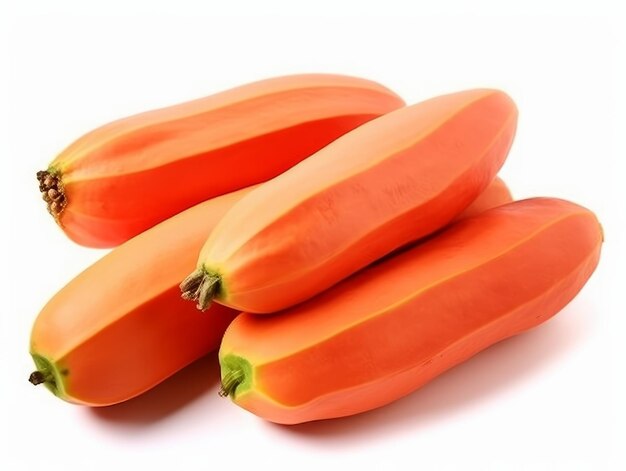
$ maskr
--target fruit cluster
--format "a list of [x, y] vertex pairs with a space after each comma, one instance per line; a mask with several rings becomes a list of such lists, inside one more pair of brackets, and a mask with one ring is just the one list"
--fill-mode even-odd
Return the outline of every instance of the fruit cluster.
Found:
[[506, 184], [496, 176], [513, 144], [518, 108], [502, 91], [483, 89], [458, 92], [408, 106], [394, 93], [372, 81], [336, 75], [298, 75], [261, 81], [198, 100], [121, 119], [86, 134], [63, 151], [38, 177], [39, 187], [55, 220], [71, 239], [86, 246], [116, 248], [71, 281], [44, 308], [33, 325], [30, 350], [37, 369], [29, 378], [67, 401], [92, 406], [110, 405], [135, 397], [219, 346], [222, 386], [220, 394], [268, 421], [289, 424], [345, 416], [379, 407], [408, 394], [441, 373], [495, 343], [540, 324], [561, 310], [581, 289], [597, 266], [604, 234], [593, 212], [568, 201], [543, 197], [513, 202]]

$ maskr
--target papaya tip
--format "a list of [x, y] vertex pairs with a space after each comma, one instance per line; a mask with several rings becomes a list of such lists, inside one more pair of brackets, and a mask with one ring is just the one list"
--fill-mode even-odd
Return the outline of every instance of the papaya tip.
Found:
[[179, 286], [181, 290], [181, 297], [186, 300], [193, 301], [197, 301], [197, 308], [202, 311], [206, 310], [210, 307], [212, 299], [216, 296], [219, 291], [220, 283], [220, 279], [219, 275], [206, 273], [201, 267], [185, 278]]
[[61, 176], [59, 172], [51, 168], [52, 169], [39, 171], [35, 174], [39, 184], [39, 190], [44, 200], [47, 204], [47, 208], [50, 213], [58, 222], [61, 214], [67, 205], [67, 199], [65, 193], [63, 184], [61, 180]]
[[189, 275], [181, 282], [179, 286], [183, 294], [184, 295], [189, 293], [193, 294], [197, 289], [202, 282], [204, 277], [204, 273], [201, 269], [197, 269]]
[[32, 373], [29, 377], [29, 382], [36, 386], [46, 381], [46, 378], [43, 372], [37, 370]]
[[226, 397], [231, 395], [235, 393], [236, 388], [243, 382], [244, 376], [244, 372], [238, 369], [229, 371], [222, 380], [221, 385], [220, 391], [218, 393], [220, 397]]

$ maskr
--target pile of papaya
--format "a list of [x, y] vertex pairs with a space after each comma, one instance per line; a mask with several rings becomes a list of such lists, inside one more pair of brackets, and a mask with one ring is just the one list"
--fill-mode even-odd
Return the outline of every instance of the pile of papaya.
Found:
[[289, 424], [347, 416], [383, 406], [412, 392], [440, 374], [495, 343], [539, 325], [564, 308], [584, 286], [598, 264], [604, 233], [594, 213], [572, 202], [546, 196], [516, 201], [498, 175], [515, 137], [518, 112], [513, 100], [501, 90], [475, 89], [448, 94], [407, 106], [398, 95], [378, 83], [348, 76], [311, 74], [280, 77], [249, 84], [204, 98], [120, 119], [91, 131], [68, 146], [36, 178], [50, 214], [71, 240], [83, 246], [113, 249], [63, 287], [42, 309], [31, 328], [30, 353], [37, 368], [29, 377], [69, 403], [107, 407], [143, 393], [201, 357], [219, 348], [222, 395], [267, 421]]

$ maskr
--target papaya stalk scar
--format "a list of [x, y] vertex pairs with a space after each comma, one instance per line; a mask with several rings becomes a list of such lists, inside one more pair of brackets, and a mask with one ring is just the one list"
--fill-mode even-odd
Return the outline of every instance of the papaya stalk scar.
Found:
[[37, 172], [36, 176], [39, 183], [39, 189], [42, 195], [42, 199], [47, 203], [47, 208], [49, 212], [54, 218], [57, 223], [59, 223], [59, 217], [67, 205], [67, 199], [65, 193], [63, 184], [61, 180], [61, 173], [52, 167], [47, 170]]
[[233, 394], [238, 386], [243, 380], [245, 375], [240, 369], [235, 369], [230, 371], [226, 374], [222, 380], [221, 385], [220, 391], [218, 393], [220, 397], [227, 397]]
[[218, 274], [206, 272], [203, 268], [199, 268], [188, 276], [183, 281], [180, 285], [182, 299], [193, 301], [197, 301], [197, 308], [202, 311], [206, 311], [210, 307], [212, 299], [219, 293], [221, 282], [221, 278]]

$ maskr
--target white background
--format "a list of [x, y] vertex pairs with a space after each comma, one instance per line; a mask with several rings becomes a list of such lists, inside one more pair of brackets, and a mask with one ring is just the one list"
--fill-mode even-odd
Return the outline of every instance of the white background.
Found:
[[[81, 470], [118, 468], [223, 469], [380, 469], [573, 470], [626, 469], [624, 455], [626, 316], [624, 297], [625, 194], [624, 99], [626, 45], [622, 31], [626, 18], [597, 1], [595, 11], [585, 11], [576, 0], [559, 4], [523, 2], [527, 10], [510, 10], [499, 1], [480, 9], [476, 3], [438, 4], [429, 11], [396, 8], [391, 0], [380, 10], [371, 2], [338, 2], [305, 5], [266, 1], [220, 8], [225, 2], [206, 2], [194, 9], [186, 1], [118, 3], [70, 2], [29, 2], [2, 13], [1, 192], [1, 279], [0, 470], [45, 469]], [[28, 353], [29, 328], [42, 305], [73, 276], [104, 253], [75, 246], [53, 225], [38, 194], [34, 174], [68, 143], [91, 128], [121, 116], [182, 101], [269, 76], [302, 72], [335, 72], [368, 77], [394, 89], [411, 103], [434, 95], [474, 87], [499, 87], [517, 101], [521, 116], [516, 142], [501, 174], [518, 198], [542, 195], [569, 198], [596, 211], [605, 228], [606, 241], [600, 267], [579, 296], [553, 320], [531, 332], [496, 345], [396, 404], [352, 418], [287, 428], [266, 423], [217, 396], [218, 371], [214, 356], [193, 365], [142, 397], [114, 407], [92, 410], [67, 404], [26, 382], [32, 366]], [[294, 16], [300, 7], [307, 16]]]

